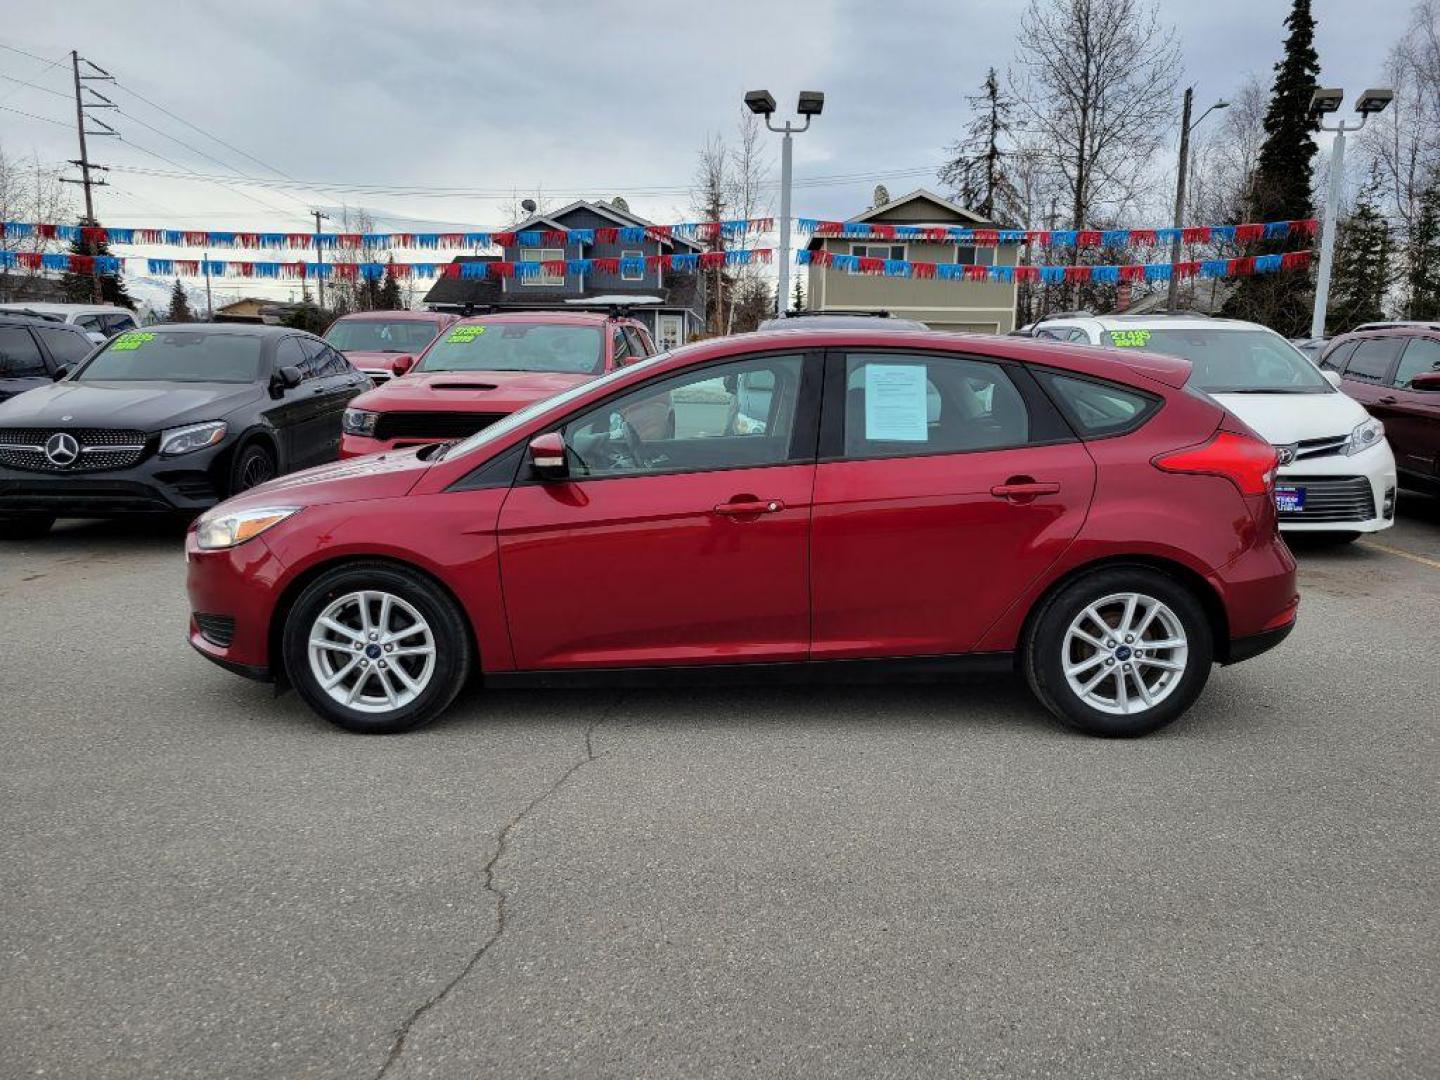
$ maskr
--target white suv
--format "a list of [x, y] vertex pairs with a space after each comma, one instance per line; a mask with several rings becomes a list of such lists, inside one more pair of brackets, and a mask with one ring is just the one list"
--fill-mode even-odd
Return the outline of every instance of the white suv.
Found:
[[94, 343], [102, 343], [119, 333], [137, 328], [138, 324], [134, 313], [120, 306], [37, 302], [33, 303], [18, 302], [0, 305], [0, 310], [16, 313], [27, 313], [76, 326], [87, 333]]
[[1396, 495], [1396, 465], [1382, 425], [1353, 399], [1337, 390], [1338, 376], [1321, 371], [1280, 335], [1255, 323], [1190, 315], [1100, 316], [1076, 313], [1036, 322], [1031, 332], [1037, 338], [1123, 349], [1132, 348], [1184, 357], [1194, 364], [1189, 386], [1213, 397], [1275, 446], [1280, 456], [1276, 494], [1281, 530], [1327, 533], [1339, 540], [1352, 540], [1362, 533], [1380, 531], [1393, 525]]

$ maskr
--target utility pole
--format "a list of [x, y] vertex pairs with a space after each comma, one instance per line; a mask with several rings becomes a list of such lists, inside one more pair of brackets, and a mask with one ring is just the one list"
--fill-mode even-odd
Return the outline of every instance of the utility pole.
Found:
[[[118, 108], [113, 102], [83, 84], [87, 81], [113, 81], [113, 76], [87, 59], [82, 61], [97, 74], [81, 75], [80, 66], [82, 59], [75, 49], [71, 51], [80, 157], [71, 163], [80, 167], [82, 179], [78, 181], [62, 178], [63, 182], [78, 183], [83, 186], [86, 212], [82, 227], [93, 227], [99, 224], [95, 216], [92, 187], [108, 185], [106, 181], [92, 178], [92, 170], [104, 171], [106, 167], [96, 165], [89, 160], [87, 146], [87, 134], [116, 136], [116, 132], [108, 124], [88, 114], [89, 109]], [[92, 300], [99, 304], [102, 299], [99, 275], [92, 266]], [[87, 118], [105, 130], [87, 132], [86, 127]], [[83, 95], [86, 90], [99, 101], [87, 101]]]
[[1218, 101], [1208, 109], [1192, 124], [1191, 119], [1194, 86], [1184, 90], [1180, 139], [1174, 223], [1176, 235], [1172, 242], [1170, 259], [1172, 266], [1168, 289], [1167, 310], [1177, 310], [1179, 279], [1173, 268], [1180, 260], [1182, 239], [1179, 232], [1183, 227], [1183, 220], [1188, 170], [1189, 138], [1191, 132], [1212, 110], [1229, 108], [1229, 103], [1223, 99]]
[[325, 299], [323, 265], [323, 249], [321, 245], [321, 220], [329, 220], [328, 216], [317, 210], [312, 210], [315, 221], [314, 243], [317, 255], [317, 266], [321, 268], [317, 273], [317, 286], [319, 307], [323, 311], [325, 307]]
[[207, 322], [213, 322], [213, 301], [211, 289], [211, 276], [209, 254], [207, 250], [204, 254], [204, 266], [206, 287], [207, 303]]

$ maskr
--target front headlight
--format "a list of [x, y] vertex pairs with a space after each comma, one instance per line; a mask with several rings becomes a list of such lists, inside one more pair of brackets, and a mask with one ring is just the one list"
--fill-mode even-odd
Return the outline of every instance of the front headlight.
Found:
[[160, 443], [160, 455], [165, 456], [175, 456], [188, 453], [215, 445], [224, 438], [228, 430], [227, 423], [223, 422], [208, 422], [171, 429], [162, 432]]
[[197, 544], [201, 550], [220, 550], [234, 547], [254, 538], [299, 511], [299, 507], [272, 507], [230, 512], [206, 514], [197, 523]]
[[379, 413], [358, 409], [345, 409], [342, 420], [342, 429], [344, 433], [369, 437], [373, 437], [379, 417]]
[[1357, 454], [1372, 447], [1381, 441], [1384, 436], [1384, 425], [1379, 419], [1370, 418], [1356, 427], [1352, 432], [1344, 447], [1344, 452], [1347, 456]]

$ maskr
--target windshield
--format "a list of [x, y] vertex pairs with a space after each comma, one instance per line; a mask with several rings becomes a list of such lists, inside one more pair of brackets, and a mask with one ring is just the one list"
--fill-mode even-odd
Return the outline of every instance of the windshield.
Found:
[[557, 395], [543, 399], [512, 413], [453, 446], [447, 455], [461, 455], [500, 441], [535, 417], [553, 408], [564, 406], [574, 399], [595, 389], [604, 387], [635, 372], [642, 372], [670, 354], [661, 353], [613, 371], [598, 379], [581, 383]]
[[263, 340], [259, 336], [226, 332], [206, 332], [150, 330], [124, 332], [107, 343], [77, 374], [76, 381], [150, 381], [244, 383], [257, 381], [260, 373]]
[[324, 339], [341, 352], [366, 351], [397, 353], [419, 353], [434, 339], [439, 329], [435, 322], [419, 319], [399, 320], [366, 319], [360, 320], [342, 319], [333, 324], [324, 335]]
[[1280, 336], [1269, 331], [1219, 328], [1176, 329], [1134, 329], [1105, 331], [1104, 343], [1115, 348], [1138, 348], [1185, 358], [1193, 364], [1192, 385], [1208, 393], [1330, 393], [1333, 389], [1312, 363]]
[[603, 370], [604, 355], [601, 331], [593, 326], [514, 322], [494, 322], [486, 324], [472, 322], [453, 325], [424, 355], [416, 369], [423, 371], [521, 371], [596, 374]]

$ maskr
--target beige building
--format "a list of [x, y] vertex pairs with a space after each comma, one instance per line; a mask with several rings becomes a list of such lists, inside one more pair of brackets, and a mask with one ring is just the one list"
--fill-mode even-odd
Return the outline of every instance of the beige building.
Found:
[[[1015, 328], [1016, 284], [984, 281], [902, 278], [859, 274], [811, 264], [805, 305], [812, 310], [831, 312], [886, 310], [895, 316], [920, 320], [936, 330], [1005, 333]], [[1020, 244], [987, 247], [929, 240], [817, 236], [809, 240], [809, 251], [824, 250], [832, 254], [952, 264], [1016, 265]], [[993, 223], [922, 188], [849, 219], [857, 223], [925, 227], [995, 228]]]

